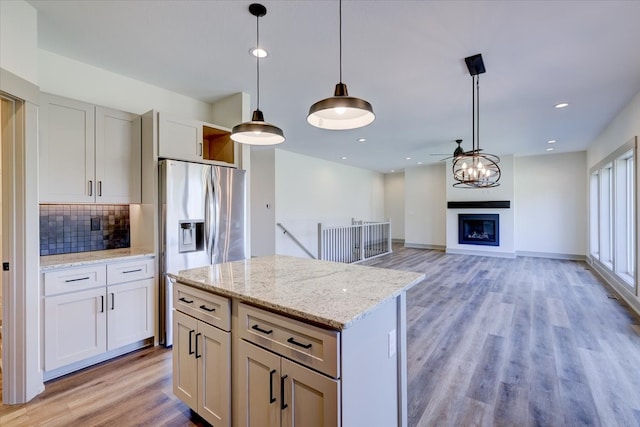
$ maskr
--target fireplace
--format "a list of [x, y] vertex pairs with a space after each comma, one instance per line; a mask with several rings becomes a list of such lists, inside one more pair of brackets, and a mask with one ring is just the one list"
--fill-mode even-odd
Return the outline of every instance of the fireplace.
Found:
[[464, 244], [494, 246], [499, 246], [499, 214], [458, 214], [458, 221], [459, 228], [458, 237], [458, 244]]

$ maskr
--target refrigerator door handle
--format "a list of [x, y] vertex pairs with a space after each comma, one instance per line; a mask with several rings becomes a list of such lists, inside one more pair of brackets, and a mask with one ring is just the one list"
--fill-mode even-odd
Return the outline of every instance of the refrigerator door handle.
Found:
[[220, 179], [218, 169], [214, 169], [212, 172], [212, 180], [211, 180], [213, 188], [213, 214], [212, 232], [213, 236], [212, 249], [211, 248], [212, 263], [215, 264], [223, 260], [217, 260], [218, 253], [219, 229], [221, 199], [221, 194]]
[[212, 213], [214, 209], [214, 198], [211, 175], [211, 172], [208, 172], [205, 187], [205, 222], [204, 226], [205, 230], [205, 244], [207, 253], [210, 263], [212, 259], [212, 250], [214, 234], [213, 231], [212, 217]]

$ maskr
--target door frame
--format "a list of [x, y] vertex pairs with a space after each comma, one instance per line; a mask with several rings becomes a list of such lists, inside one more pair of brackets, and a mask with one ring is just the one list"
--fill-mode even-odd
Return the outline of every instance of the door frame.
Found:
[[3, 344], [2, 349], [3, 371], [3, 404], [25, 403], [44, 390], [43, 375], [41, 359], [42, 351], [42, 323], [40, 306], [39, 251], [38, 157], [38, 109], [39, 87], [0, 67], [0, 91], [2, 96], [15, 102], [15, 131], [13, 137], [2, 143], [3, 157], [3, 223], [7, 223], [5, 231], [8, 238], [4, 239], [3, 262], [10, 262], [10, 271], [2, 271], [3, 301]]

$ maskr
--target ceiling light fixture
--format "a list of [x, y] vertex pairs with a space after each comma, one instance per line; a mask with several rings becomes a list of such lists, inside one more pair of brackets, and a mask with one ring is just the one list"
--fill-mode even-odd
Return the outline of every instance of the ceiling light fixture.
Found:
[[366, 138], [360, 138], [356, 141], [361, 142], [365, 142], [366, 140]]
[[567, 107], [569, 104], [565, 102], [561, 103], [559, 103], [554, 106], [554, 108], [559, 109]]
[[264, 58], [268, 56], [268, 52], [261, 48], [257, 47], [249, 50], [249, 53], [253, 56], [259, 57], [260, 58]]
[[[231, 139], [240, 143], [252, 145], [275, 145], [283, 142], [285, 138], [282, 130], [276, 126], [265, 122], [263, 114], [259, 107], [260, 99], [260, 77], [259, 70], [260, 56], [256, 56], [257, 80], [257, 103], [256, 108], [253, 112], [251, 121], [239, 124], [233, 127], [231, 135]], [[257, 39], [256, 46], [259, 46], [259, 18], [266, 15], [267, 11], [263, 5], [255, 3], [249, 6], [249, 10], [252, 15], [256, 17], [256, 29]]]
[[550, 147], [551, 148], [546, 148], [546, 151], [554, 151], [554, 148]]
[[552, 144], [556, 143], [556, 140], [548, 140], [547, 142], [548, 144]]
[[311, 106], [307, 118], [308, 123], [318, 128], [334, 130], [342, 130], [359, 128], [367, 125], [374, 121], [375, 117], [371, 104], [363, 99], [348, 96], [347, 85], [342, 82], [342, 0], [339, 0], [339, 42], [340, 46], [339, 55], [339, 83], [335, 86], [334, 96], [318, 101]]
[[501, 174], [498, 164], [500, 160], [498, 156], [486, 153], [481, 153], [479, 138], [479, 74], [486, 72], [481, 54], [476, 55], [465, 58], [466, 65], [472, 78], [472, 150], [463, 153], [454, 157], [452, 167], [454, 180], [457, 181], [452, 186], [463, 188], [487, 188], [499, 186], [499, 181]]

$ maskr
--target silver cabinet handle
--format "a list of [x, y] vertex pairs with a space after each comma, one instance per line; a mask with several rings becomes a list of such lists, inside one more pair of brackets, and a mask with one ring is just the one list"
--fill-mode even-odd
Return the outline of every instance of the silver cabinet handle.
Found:
[[89, 194], [87, 195], [92, 196], [93, 196], [93, 181], [91, 180], [89, 180]]
[[98, 181], [98, 196], [102, 197], [102, 181], [100, 181], [102, 180]]

